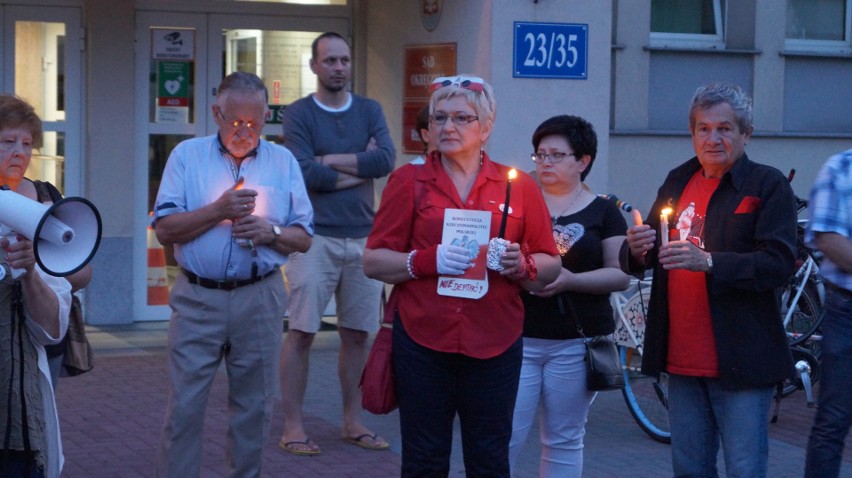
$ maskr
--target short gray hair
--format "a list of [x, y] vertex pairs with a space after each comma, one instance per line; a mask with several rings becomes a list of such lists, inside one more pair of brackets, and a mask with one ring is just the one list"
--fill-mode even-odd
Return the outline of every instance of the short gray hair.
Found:
[[698, 110], [706, 110], [719, 104], [726, 103], [730, 105], [736, 116], [740, 133], [752, 132], [753, 126], [753, 110], [752, 99], [743, 89], [736, 85], [721, 83], [713, 83], [697, 89], [692, 99], [689, 113], [690, 131], [694, 131], [695, 123], [695, 115]]
[[262, 80], [256, 74], [240, 71], [236, 71], [224, 77], [217, 90], [217, 96], [229, 91], [234, 91], [244, 93], [248, 93], [263, 92], [264, 96], [264, 101], [268, 103], [268, 91]]

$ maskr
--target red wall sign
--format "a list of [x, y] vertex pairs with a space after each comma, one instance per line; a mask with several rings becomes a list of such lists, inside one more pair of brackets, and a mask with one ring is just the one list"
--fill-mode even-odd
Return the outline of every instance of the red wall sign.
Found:
[[422, 153], [423, 147], [415, 127], [417, 114], [423, 106], [427, 106], [430, 95], [429, 86], [436, 77], [456, 75], [456, 43], [444, 43], [444, 44], [414, 45], [405, 47], [404, 70], [405, 81], [403, 99], [403, 152], [413, 154]]

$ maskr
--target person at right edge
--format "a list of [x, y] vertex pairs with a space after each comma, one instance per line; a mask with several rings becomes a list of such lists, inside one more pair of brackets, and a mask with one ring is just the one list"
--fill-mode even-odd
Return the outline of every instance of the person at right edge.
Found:
[[821, 327], [823, 337], [818, 407], [808, 443], [805, 470], [805, 478], [830, 478], [839, 476], [845, 440], [852, 424], [852, 239], [852, 149], [830, 157], [818, 174], [809, 199], [810, 216], [805, 235], [806, 245], [819, 249], [825, 256], [819, 268], [826, 285], [826, 296]]
[[[669, 373], [668, 404], [673, 470], [676, 477], [716, 477], [718, 449], [721, 441], [727, 476], [757, 478], [767, 476], [769, 407], [776, 384], [792, 375], [792, 361], [782, 324], [776, 290], [793, 274], [796, 248], [796, 214], [794, 193], [783, 174], [775, 168], [750, 161], [744, 149], [753, 132], [751, 99], [739, 86], [715, 83], [696, 89], [689, 112], [690, 131], [696, 156], [669, 172], [643, 225], [629, 227], [621, 261], [624, 271], [640, 275], [647, 267], [654, 270], [641, 371], [654, 377], [663, 372]], [[664, 208], [673, 208], [666, 222], [671, 225], [694, 202], [694, 216], [685, 240], [664, 241], [658, 233]]]

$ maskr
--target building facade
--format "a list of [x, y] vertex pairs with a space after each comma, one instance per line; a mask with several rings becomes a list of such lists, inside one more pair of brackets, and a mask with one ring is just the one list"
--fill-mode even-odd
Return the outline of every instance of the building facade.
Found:
[[[714, 81], [734, 82], [752, 92], [755, 104], [755, 132], [745, 151], [754, 159], [797, 174], [793, 186], [799, 196], [806, 196], [820, 165], [830, 155], [852, 145], [852, 0], [598, 0], [300, 0], [282, 1], [194, 0], [0, 0], [0, 91], [17, 93], [35, 105], [45, 124], [45, 145], [34, 158], [28, 176], [54, 181], [66, 195], [86, 197], [99, 207], [104, 227], [100, 249], [93, 263], [96, 275], [84, 295], [89, 324], [117, 324], [169, 318], [162, 297], [176, 271], [156, 258], [171, 262], [170, 253], [151, 241], [148, 216], [169, 151], [179, 140], [216, 132], [210, 107], [222, 76], [238, 69], [258, 73], [269, 86], [272, 115], [263, 133], [269, 140], [281, 140], [277, 111], [315, 88], [314, 78], [307, 66], [311, 40], [320, 32], [334, 30], [350, 38], [354, 50], [353, 91], [377, 99], [383, 107], [403, 165], [417, 154], [402, 154], [411, 123], [411, 90], [441, 72], [470, 73], [486, 78], [495, 88], [498, 118], [487, 150], [495, 160], [531, 171], [531, 133], [542, 120], [557, 114], [579, 114], [595, 124], [600, 140], [599, 155], [587, 181], [597, 193], [613, 193], [645, 212], [668, 170], [693, 155], [688, 128], [687, 104], [696, 87]], [[447, 53], [434, 64], [417, 56], [419, 51]]]

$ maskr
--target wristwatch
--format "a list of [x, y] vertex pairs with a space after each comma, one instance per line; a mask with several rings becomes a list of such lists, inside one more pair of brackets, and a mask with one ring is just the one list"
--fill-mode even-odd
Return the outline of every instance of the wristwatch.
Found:
[[273, 241], [273, 243], [276, 242], [281, 233], [281, 230], [278, 225], [273, 224], [272, 227], [272, 231], [274, 236]]
[[712, 254], [708, 253], [706, 260], [708, 267], [707, 273], [712, 272], [713, 266]]

